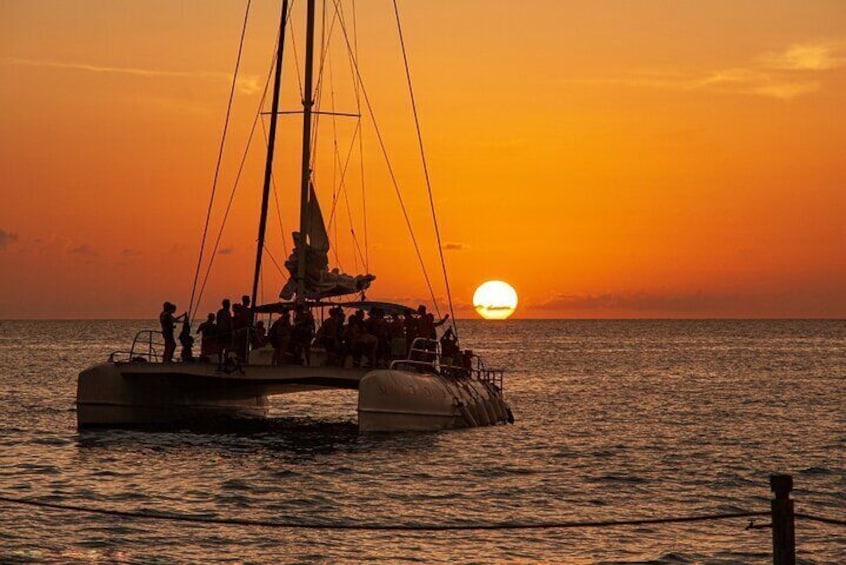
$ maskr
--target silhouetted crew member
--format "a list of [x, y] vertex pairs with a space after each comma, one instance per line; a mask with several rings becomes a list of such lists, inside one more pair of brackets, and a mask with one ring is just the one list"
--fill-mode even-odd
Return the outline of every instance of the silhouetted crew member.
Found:
[[243, 294], [241, 304], [233, 304], [233, 349], [242, 361], [246, 361], [248, 350], [248, 345], [251, 341], [249, 336], [252, 330], [253, 320], [253, 313], [251, 307], [251, 300], [249, 296]]
[[232, 315], [230, 311], [230, 300], [225, 298], [222, 302], [222, 308], [216, 313], [217, 325], [217, 337], [219, 348], [218, 353], [219, 363], [222, 363], [228, 352], [231, 348], [232, 336]]
[[199, 325], [196, 333], [201, 334], [201, 348], [200, 357], [207, 360], [218, 353], [217, 328], [215, 321], [215, 313], [209, 313], [206, 321]]
[[181, 354], [181, 358], [183, 362], [190, 362], [194, 360], [192, 350], [194, 342], [194, 338], [191, 334], [190, 322], [185, 315], [181, 331], [179, 335], [179, 342], [182, 347]]
[[164, 344], [163, 363], [171, 363], [176, 346], [176, 341], [174, 337], [175, 323], [186, 318], [186, 313], [176, 318], [174, 315], [177, 306], [169, 302], [163, 302], [163, 310], [160, 314], [159, 318], [161, 327], [161, 332], [164, 339]]
[[245, 325], [250, 326], [253, 322], [253, 315], [251, 307], [251, 298], [247, 295], [243, 295], [241, 303], [243, 308], [242, 315], [244, 318]]
[[259, 320], [256, 324], [254, 329], [250, 333], [250, 337], [251, 347], [254, 349], [258, 349], [264, 346], [267, 342], [267, 337], [265, 327], [263, 321]]
[[314, 342], [326, 350], [327, 360], [327, 365], [335, 365], [339, 364], [339, 357], [340, 349], [338, 341], [338, 328], [339, 318], [337, 309], [332, 307], [329, 311], [329, 316], [321, 325], [317, 331]]
[[370, 311], [367, 319], [365, 322], [365, 331], [376, 339], [376, 344], [374, 348], [374, 355], [371, 361], [371, 367], [375, 366], [380, 363], [388, 359], [390, 352], [390, 332], [382, 310], [377, 307], [373, 307]]
[[393, 313], [389, 328], [391, 351], [391, 359], [399, 359], [404, 358], [407, 353], [407, 349], [405, 333], [404, 321], [398, 313]]
[[294, 354], [295, 358], [301, 365], [304, 359], [305, 366], [311, 366], [310, 346], [315, 330], [315, 321], [310, 311], [301, 305], [296, 305], [295, 310], [294, 327], [292, 341], [294, 348]]
[[421, 307], [423, 309], [418, 320], [418, 331], [417, 336], [429, 340], [436, 340], [437, 338], [436, 328], [444, 324], [449, 319], [449, 314], [446, 314], [442, 319], [435, 321], [434, 315], [425, 311], [425, 307]]
[[463, 364], [463, 359], [456, 361], [456, 358], [460, 353], [457, 339], [453, 331], [453, 328], [449, 327], [440, 339], [442, 361], [449, 365], [459, 365]]
[[378, 345], [378, 341], [377, 337], [369, 332], [364, 321], [364, 312], [359, 309], [349, 318], [349, 325], [353, 332], [353, 338], [352, 345], [354, 357], [354, 367], [359, 367], [361, 355], [365, 355], [371, 368], [375, 367], [376, 359], [376, 350]]
[[[406, 355], [408, 355], [411, 350], [414, 341], [418, 334], [418, 319], [410, 313], [405, 313], [403, 323], [406, 342]], [[425, 310], [425, 307], [421, 306]]]
[[274, 321], [269, 330], [269, 340], [274, 350], [273, 365], [283, 365], [287, 363], [288, 352], [291, 344], [292, 328], [289, 310], [283, 310], [281, 316]]
[[243, 308], [242, 304], [236, 303], [232, 305], [232, 341], [231, 350], [234, 351], [239, 360], [244, 361], [246, 357], [247, 343], [248, 328], [243, 325], [245, 319], [243, 313]]

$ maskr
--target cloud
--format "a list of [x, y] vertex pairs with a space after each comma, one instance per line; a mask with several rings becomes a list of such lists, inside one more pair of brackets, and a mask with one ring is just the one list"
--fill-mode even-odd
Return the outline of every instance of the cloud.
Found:
[[590, 84], [608, 84], [634, 87], [684, 91], [703, 91], [726, 94], [738, 94], [759, 96], [787, 100], [821, 90], [823, 86], [819, 76], [823, 72], [846, 66], [846, 44], [817, 42], [791, 45], [781, 52], [765, 54], [746, 64], [698, 72], [684, 72], [660, 70], [633, 72], [624, 77], [575, 79], [567, 82]]
[[141, 252], [138, 250], [128, 248], [121, 251], [121, 255], [127, 257], [131, 257], [141, 255]]
[[509, 311], [514, 310], [512, 306], [488, 305], [479, 305], [475, 307], [476, 310], [495, 311]]
[[222, 255], [229, 255], [233, 254], [234, 250], [234, 248], [222, 248], [218, 250], [217, 254]]
[[787, 100], [805, 94], [820, 90], [822, 84], [818, 81], [808, 80], [794, 80], [787, 76], [746, 68], [737, 68], [717, 71], [699, 81], [694, 87], [710, 90], [716, 92], [748, 94]]
[[806, 43], [793, 45], [781, 53], [767, 54], [761, 58], [761, 64], [768, 68], [792, 71], [823, 71], [835, 69], [844, 66], [846, 59], [843, 54], [843, 49], [842, 45], [827, 43]]
[[468, 249], [468, 247], [466, 244], [458, 242], [447, 242], [443, 244], [442, 249], [445, 251], [460, 251]]
[[[171, 78], [231, 83], [232, 79], [232, 73], [207, 71], [175, 71], [171, 70], [108, 66], [74, 62], [44, 61], [8, 57], [1, 60], [3, 64], [11, 65], [53, 68], [87, 72], [129, 75], [144, 78]], [[259, 77], [252, 75], [238, 77], [236, 85], [239, 92], [249, 95], [259, 92], [264, 88]]]
[[581, 294], [561, 294], [541, 305], [542, 309], [598, 312], [613, 311], [650, 312], [664, 314], [681, 314], [708, 311], [718, 313], [743, 305], [746, 298], [740, 295], [695, 293], [683, 294], [659, 294], [643, 292], [629, 293]]
[[0, 250], [5, 249], [9, 245], [13, 243], [18, 241], [19, 237], [18, 234], [14, 233], [7, 232], [1, 229], [0, 230]]
[[92, 256], [97, 255], [97, 252], [90, 246], [86, 244], [83, 244], [72, 248], [68, 250], [68, 253], [72, 254], [88, 256]]

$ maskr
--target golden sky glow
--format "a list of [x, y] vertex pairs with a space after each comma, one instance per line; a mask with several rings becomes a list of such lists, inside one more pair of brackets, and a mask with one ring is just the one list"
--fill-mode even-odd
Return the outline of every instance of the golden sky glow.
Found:
[[[502, 279], [520, 289], [520, 317], [846, 317], [846, 119], [846, 4], [836, 0], [662, 2], [533, 0], [525, 2], [403, 0], [400, 5], [451, 285], [459, 316], [472, 316], [472, 291], [485, 280]], [[0, 0], [0, 317], [154, 317], [164, 299], [187, 306], [214, 169], [245, 3], [236, 1]], [[356, 16], [362, 74], [388, 145], [438, 298], [444, 295], [390, 0], [358, 1]], [[374, 137], [365, 134], [366, 193], [369, 267], [378, 276], [369, 297], [419, 303], [429, 296]], [[203, 302], [207, 311], [224, 295], [237, 298], [251, 287], [262, 163], [261, 146], [251, 150]], [[219, 192], [228, 197], [270, 64], [279, 0], [254, 0]], [[277, 172], [284, 230], [293, 230], [300, 127], [295, 117], [284, 117]], [[359, 261], [349, 240], [350, 216], [359, 239], [363, 239], [359, 175], [349, 173], [350, 214], [341, 198], [336, 212], [340, 261], [351, 272]], [[320, 146], [315, 175], [324, 213], [330, 213], [335, 170], [330, 140]], [[346, 60], [337, 60], [331, 70], [338, 83], [335, 111], [355, 111], [355, 99], [339, 85], [351, 75]], [[278, 261], [285, 254], [275, 209], [271, 209], [269, 248]], [[299, 97], [292, 73], [287, 73], [282, 107], [293, 110]], [[268, 301], [278, 292], [282, 278], [268, 265], [264, 288]], [[301, 64], [303, 28], [299, 18], [293, 33]], [[339, 120], [334, 128], [349, 137], [353, 122]], [[320, 135], [329, 140], [332, 122], [323, 120]], [[222, 206], [218, 205], [212, 226], [213, 241]]]

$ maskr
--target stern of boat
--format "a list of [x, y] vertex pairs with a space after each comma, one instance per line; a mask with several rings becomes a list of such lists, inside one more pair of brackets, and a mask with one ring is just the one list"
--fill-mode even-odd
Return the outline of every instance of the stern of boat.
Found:
[[158, 425], [199, 422], [206, 422], [211, 419], [260, 418], [267, 416], [268, 404], [266, 395], [248, 390], [234, 390], [230, 387], [215, 386], [218, 379], [202, 374], [203, 370], [213, 371], [213, 367], [204, 368], [198, 364], [191, 373], [179, 369], [181, 364], [171, 364], [136, 362], [105, 362], [90, 367], [79, 374], [77, 386], [77, 420], [79, 428]]
[[450, 377], [435, 373], [395, 369], [370, 371], [362, 379], [359, 386], [359, 401], [358, 405], [359, 429], [366, 432], [415, 431], [432, 431], [455, 428], [485, 426], [509, 421], [510, 411], [498, 391], [482, 381], [466, 377]]

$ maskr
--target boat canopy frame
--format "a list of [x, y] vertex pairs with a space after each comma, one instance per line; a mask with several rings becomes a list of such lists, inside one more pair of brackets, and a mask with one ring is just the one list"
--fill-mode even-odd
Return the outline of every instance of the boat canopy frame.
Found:
[[321, 301], [307, 301], [303, 302], [291, 301], [283, 301], [259, 305], [253, 309], [256, 314], [280, 314], [284, 312], [293, 310], [300, 306], [310, 309], [339, 307], [360, 310], [368, 312], [376, 308], [380, 309], [386, 314], [412, 315], [417, 313], [416, 309], [403, 305], [389, 302], [377, 301], [363, 301], [349, 301], [343, 302]]

